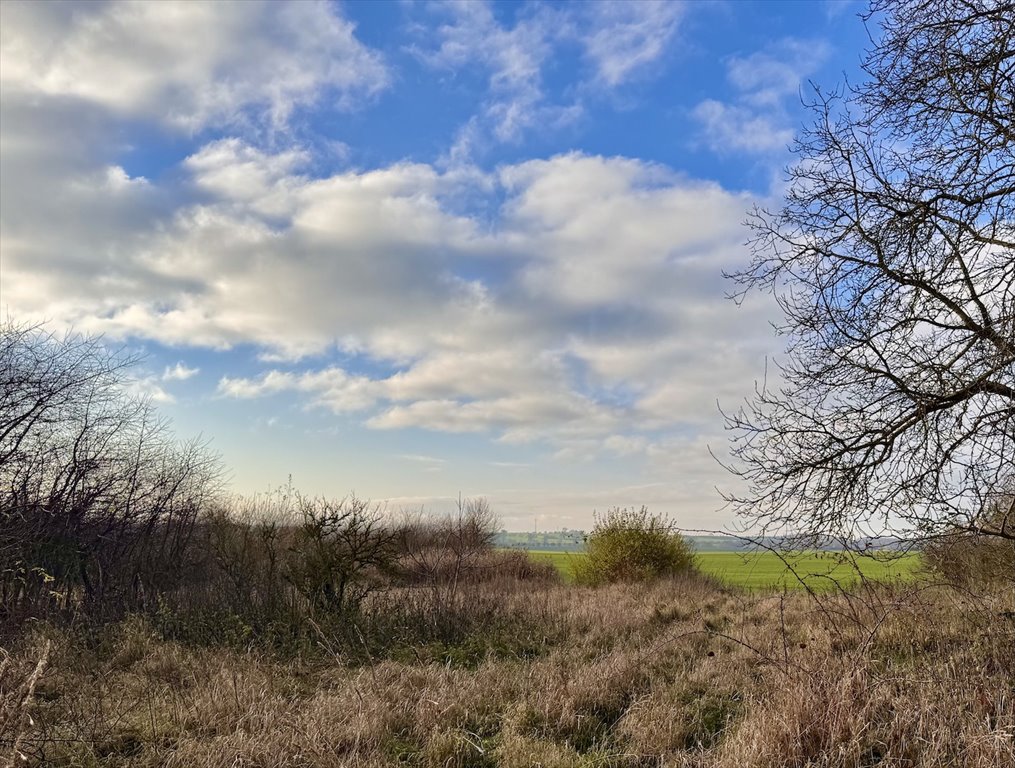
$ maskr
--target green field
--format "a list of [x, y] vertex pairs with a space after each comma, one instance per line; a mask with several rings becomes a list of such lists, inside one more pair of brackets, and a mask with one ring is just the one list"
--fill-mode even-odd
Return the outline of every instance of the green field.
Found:
[[[773, 552], [704, 552], [696, 555], [697, 567], [703, 572], [718, 579], [728, 585], [751, 589], [780, 588], [803, 589], [803, 582], [816, 591], [834, 588], [836, 584], [846, 586], [857, 583], [861, 574], [867, 578], [880, 581], [911, 580], [916, 577], [920, 561], [918, 555], [910, 554], [899, 556], [852, 556], [839, 552], [813, 552], [785, 556], [785, 561]], [[576, 553], [531, 550], [528, 554], [535, 559], [552, 563], [567, 581], [572, 579], [575, 564], [585, 555]]]

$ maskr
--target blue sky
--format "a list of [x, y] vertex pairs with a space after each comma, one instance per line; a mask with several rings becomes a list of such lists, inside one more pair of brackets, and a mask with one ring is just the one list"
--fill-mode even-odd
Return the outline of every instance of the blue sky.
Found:
[[645, 504], [689, 528], [716, 529], [730, 524], [716, 489], [732, 483], [707, 449], [721, 456], [726, 446], [718, 405], [737, 407], [782, 348], [768, 325], [775, 308], [764, 296], [733, 305], [721, 274], [746, 264], [744, 217], [753, 205], [777, 205], [791, 139], [805, 117], [800, 101], [810, 80], [829, 88], [856, 77], [867, 34], [851, 2], [627, 2], [612, 3], [352, 2], [340, 3], [4, 3], [0, 8], [0, 311], [14, 318], [94, 333], [147, 354], [133, 386], [154, 398], [182, 437], [202, 433], [222, 455], [237, 492], [261, 491], [288, 480], [308, 492], [386, 500], [389, 507], [446, 508], [459, 494], [488, 496], [508, 529], [590, 526], [594, 509]]

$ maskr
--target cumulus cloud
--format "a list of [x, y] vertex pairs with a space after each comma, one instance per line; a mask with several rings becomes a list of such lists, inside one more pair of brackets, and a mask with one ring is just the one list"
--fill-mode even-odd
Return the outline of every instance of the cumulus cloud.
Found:
[[[197, 182], [218, 199], [180, 212], [172, 230], [154, 234], [142, 257], [156, 286], [163, 274], [198, 286], [169, 304], [125, 295], [100, 319], [82, 296], [78, 320], [103, 330], [213, 346], [255, 343], [276, 359], [293, 360], [337, 346], [345, 352], [387, 362], [394, 372], [366, 377], [335, 367], [298, 370], [273, 369], [253, 378], [221, 378], [219, 393], [243, 399], [293, 391], [336, 413], [359, 412], [372, 428], [491, 433], [508, 442], [554, 441], [576, 455], [601, 440], [606, 450], [627, 456], [647, 448], [646, 438], [630, 432], [714, 421], [716, 398], [737, 397], [746, 371], [756, 369], [767, 347], [764, 306], [750, 304], [735, 313], [722, 299], [721, 269], [741, 260], [739, 221], [751, 201], [711, 183], [685, 179], [666, 169], [634, 160], [573, 154], [501, 167], [490, 195], [503, 197], [494, 229], [448, 210], [463, 184], [478, 195], [470, 177], [455, 177], [416, 164], [316, 179], [286, 173], [287, 160], [263, 155], [239, 145], [201, 149], [187, 164]], [[207, 184], [209, 171], [214, 179], [248, 174], [257, 184]]]
[[[192, 160], [195, 191], [155, 182], [127, 171], [121, 158], [132, 153], [124, 126], [144, 124], [190, 132], [217, 126], [257, 133], [281, 127], [297, 108], [326, 102], [349, 106], [380, 91], [390, 78], [382, 58], [355, 39], [353, 25], [341, 18], [331, 3], [7, 3], [0, 28], [0, 120], [3, 126], [0, 160], [2, 299], [8, 309], [46, 319], [79, 319], [81, 329], [130, 333], [170, 316], [174, 343], [221, 345], [242, 337], [242, 326], [211, 334], [197, 307], [204, 293], [221, 289], [199, 275], [164, 269], [169, 258], [155, 232], [187, 249], [180, 230], [200, 232], [206, 239], [189, 245], [228, 252], [270, 236], [271, 230], [259, 217], [283, 213], [265, 192], [282, 176], [288, 179], [306, 156], [297, 148], [265, 155], [236, 139], [211, 143]], [[235, 198], [243, 208], [256, 197], [258, 208], [231, 219], [229, 206], [194, 208], [182, 203], [196, 192]]]
[[195, 367], [189, 367], [181, 361], [170, 367], [166, 367], [161, 377], [165, 381], [183, 381], [191, 378], [198, 374], [200, 369]]
[[16, 93], [91, 102], [120, 114], [148, 118], [192, 132], [210, 124], [237, 122], [249, 108], [267, 114], [276, 127], [284, 124], [295, 109], [327, 96], [346, 108], [381, 91], [391, 78], [382, 58], [355, 39], [354, 26], [337, 15], [334, 7], [324, 2], [276, 3], [252, 1], [240, 3], [113, 2], [104, 4], [12, 3], [5, 5], [0, 70], [5, 95]]
[[[6, 246], [8, 269], [60, 286], [60, 303], [38, 307], [31, 283], [15, 282], [4, 298], [19, 315], [46, 313], [88, 330], [216, 349], [251, 343], [275, 360], [296, 363], [296, 369], [272, 369], [254, 377], [222, 377], [217, 391], [225, 397], [254, 398], [287, 391], [338, 414], [357, 413], [371, 428], [486, 433], [511, 443], [544, 442], [578, 455], [599, 441], [603, 450], [626, 456], [647, 450], [651, 431], [709, 419], [717, 396], [736, 395], [734, 384], [757, 365], [766, 337], [763, 307], [746, 306], [738, 313], [724, 302], [721, 272], [742, 260], [740, 221], [751, 199], [639, 160], [570, 154], [504, 166], [491, 176], [407, 163], [316, 178], [300, 173], [306, 159], [299, 149], [270, 153], [232, 139], [212, 142], [194, 152], [182, 166], [203, 201], [184, 205], [142, 231], [136, 221], [92, 234], [84, 255], [67, 239], [46, 244], [46, 259], [29, 259], [31, 242]], [[300, 368], [298, 360], [334, 350], [383, 363], [390, 372], [369, 376], [334, 366]], [[484, 224], [456, 209], [462, 196], [487, 197], [496, 216]], [[84, 259], [92, 273], [88, 282], [68, 278]], [[181, 365], [166, 371], [165, 379], [182, 379], [192, 370]], [[715, 345], [716, 335], [738, 341]]]

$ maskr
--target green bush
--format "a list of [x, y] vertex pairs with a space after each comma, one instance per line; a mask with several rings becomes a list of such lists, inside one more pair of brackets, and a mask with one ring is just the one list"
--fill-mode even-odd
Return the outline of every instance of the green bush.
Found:
[[586, 539], [586, 555], [576, 566], [576, 580], [579, 584], [592, 585], [621, 581], [646, 581], [688, 572], [694, 568], [694, 557], [692, 547], [675, 529], [674, 525], [663, 515], [650, 514], [645, 506], [638, 509], [614, 508], [597, 517], [593, 530]]

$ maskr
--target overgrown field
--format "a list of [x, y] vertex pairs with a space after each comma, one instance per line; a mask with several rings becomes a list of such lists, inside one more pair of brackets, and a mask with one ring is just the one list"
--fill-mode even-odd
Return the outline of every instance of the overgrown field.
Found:
[[[1015, 764], [1015, 541], [959, 529], [924, 543], [925, 577], [912, 581], [886, 579], [888, 563], [805, 554], [793, 568], [818, 590], [745, 590], [722, 582], [778, 585], [788, 566], [775, 558], [701, 554], [695, 571], [693, 553], [664, 515], [617, 507], [596, 518], [578, 583], [567, 583], [552, 565], [493, 547], [499, 525], [486, 499], [461, 499], [457, 514], [391, 513], [363, 499], [310, 497], [289, 486], [255, 498], [226, 497], [217, 486], [217, 464], [197, 442], [174, 446], [151, 411], [118, 386], [129, 362], [108, 357], [96, 340], [50, 337], [33, 327], [0, 326], [0, 371], [11, 371], [0, 459], [0, 768], [27, 765], [99, 768], [329, 768], [650, 767], [756, 768], [990, 768]], [[1008, 500], [992, 511], [1002, 532], [1009, 521]]]
[[[716, 579], [727, 585], [750, 589], [786, 588], [825, 591], [842, 587], [852, 587], [864, 579], [884, 582], [911, 581], [919, 575], [922, 561], [917, 553], [902, 554], [882, 553], [875, 556], [860, 556], [839, 552], [813, 552], [784, 555], [768, 551], [757, 552], [702, 552], [695, 555], [696, 567], [703, 573]], [[538, 562], [547, 562], [553, 565], [565, 580], [573, 580], [576, 566], [585, 554], [554, 551], [529, 550], [529, 555]]]
[[[455, 621], [482, 629], [455, 641], [402, 647], [356, 659], [332, 647], [324, 631], [316, 647], [288, 657], [243, 647], [202, 646], [167, 640], [155, 621], [136, 618], [91, 631], [40, 624], [0, 655], [0, 756], [21, 764], [56, 766], [266, 766], [497, 766], [529, 768], [536, 766], [722, 766], [878, 766], [993, 768], [1015, 762], [1015, 597], [1009, 589], [978, 597], [942, 587], [871, 586], [827, 596], [744, 594], [691, 577], [682, 580], [591, 588], [509, 579], [468, 585], [447, 608]], [[499, 621], [479, 621], [494, 610]]]

